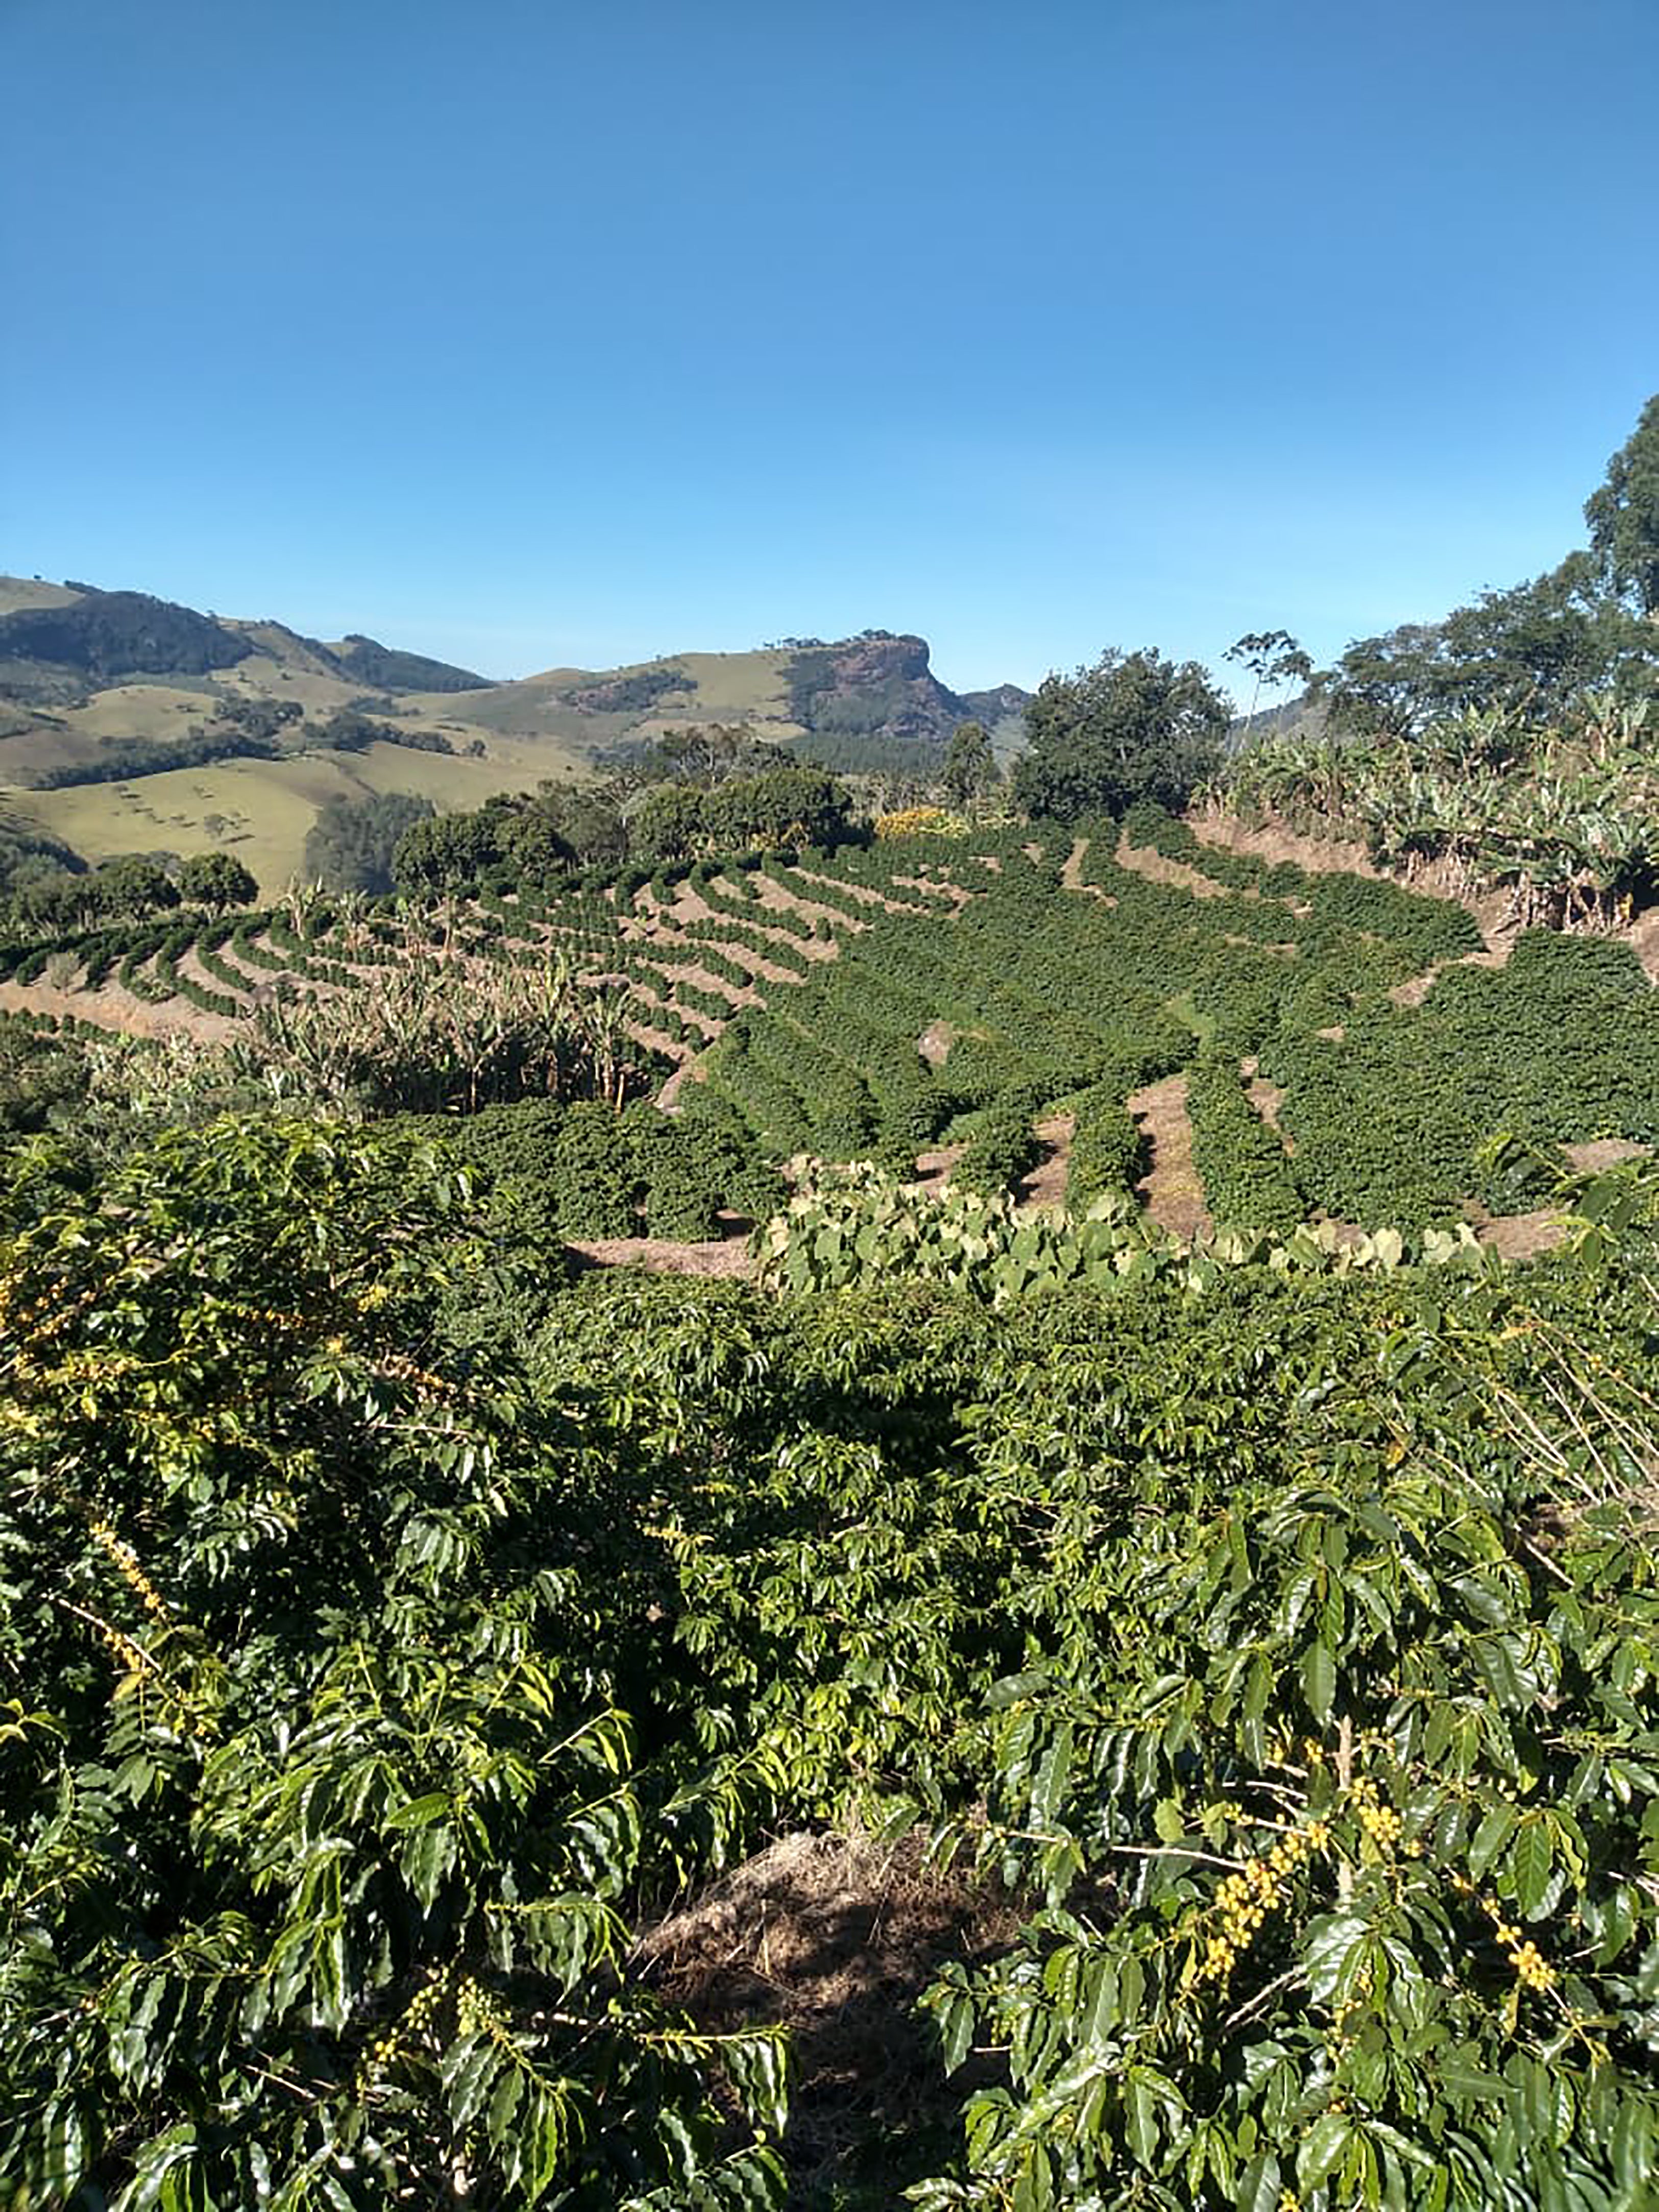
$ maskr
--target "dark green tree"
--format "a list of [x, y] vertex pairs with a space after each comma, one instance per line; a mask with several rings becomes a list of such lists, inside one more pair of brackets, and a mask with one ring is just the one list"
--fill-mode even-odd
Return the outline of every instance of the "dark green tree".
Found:
[[957, 805], [964, 805], [983, 794], [996, 780], [996, 765], [989, 736], [981, 722], [971, 719], [957, 725], [946, 750], [942, 778], [948, 795]]
[[499, 866], [503, 857], [497, 830], [498, 818], [487, 809], [475, 813], [434, 815], [428, 806], [424, 816], [410, 823], [398, 837], [388, 863], [389, 879], [399, 891], [419, 894], [455, 890], [476, 884], [483, 875]]
[[1649, 398], [1629, 440], [1608, 461], [1605, 482], [1586, 501], [1584, 511], [1593, 550], [1608, 588], [1647, 617], [1659, 617], [1659, 392]]
[[372, 794], [360, 799], [332, 799], [325, 804], [306, 839], [302, 865], [306, 878], [332, 890], [357, 890], [377, 895], [389, 891], [393, 886], [392, 858], [399, 840], [410, 826], [433, 815], [430, 799], [402, 793]]
[[618, 863], [627, 855], [629, 839], [617, 795], [607, 785], [562, 787], [549, 782], [539, 787], [532, 803], [533, 810], [544, 813], [550, 825], [580, 865], [592, 866]]
[[1176, 810], [1220, 762], [1222, 739], [1230, 721], [1229, 708], [1200, 663], [1174, 663], [1152, 647], [1129, 653], [1109, 647], [1094, 665], [1046, 678], [1026, 711], [1027, 750], [1014, 766], [1015, 800], [1030, 813], [1067, 822], [1091, 813], [1119, 816], [1143, 799]]
[[708, 787], [763, 768], [772, 749], [755, 737], [747, 725], [695, 725], [664, 732], [651, 748], [644, 763], [647, 770], [680, 781]]
[[1385, 635], [1353, 642], [1319, 683], [1336, 726], [1367, 735], [1408, 738], [1437, 720], [1465, 712], [1499, 709], [1535, 723], [1553, 721], [1584, 694], [1624, 680], [1649, 680], [1658, 659], [1650, 629], [1601, 588], [1594, 556], [1580, 550], [1546, 574], [1504, 591], [1489, 592], [1435, 623], [1407, 623]]
[[240, 861], [226, 853], [212, 853], [191, 856], [181, 864], [177, 884], [182, 900], [220, 911], [230, 907], [252, 905], [258, 895], [258, 881]]
[[694, 857], [702, 848], [707, 830], [706, 812], [702, 791], [684, 784], [668, 784], [648, 792], [629, 821], [631, 849], [642, 862], [677, 861]]
[[705, 795], [708, 841], [717, 848], [816, 846], [831, 848], [849, 840], [852, 793], [830, 774], [811, 768], [781, 767], [752, 777], [733, 781]]
[[97, 887], [106, 910], [116, 915], [139, 917], [179, 904], [180, 890], [160, 861], [141, 855], [127, 855], [108, 860], [97, 871]]

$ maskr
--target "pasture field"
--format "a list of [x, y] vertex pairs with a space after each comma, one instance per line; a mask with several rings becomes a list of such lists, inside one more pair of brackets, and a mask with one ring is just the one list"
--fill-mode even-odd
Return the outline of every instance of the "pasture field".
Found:
[[[123, 853], [167, 850], [185, 857], [224, 848], [247, 865], [266, 895], [273, 896], [300, 874], [306, 834], [327, 799], [399, 791], [429, 797], [440, 809], [477, 807], [497, 790], [532, 791], [544, 780], [586, 773], [580, 758], [557, 745], [492, 738], [489, 757], [471, 760], [375, 743], [361, 754], [307, 753], [285, 760], [234, 759], [115, 782], [69, 786], [46, 792], [17, 792], [9, 802], [16, 812], [40, 823], [94, 862]], [[227, 826], [216, 831], [207, 825], [216, 817]]]

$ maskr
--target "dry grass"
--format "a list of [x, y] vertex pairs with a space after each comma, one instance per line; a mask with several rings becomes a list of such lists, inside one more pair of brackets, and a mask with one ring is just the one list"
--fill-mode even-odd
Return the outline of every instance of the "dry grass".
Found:
[[784, 1836], [640, 1936], [636, 1956], [653, 1984], [708, 2030], [726, 2033], [746, 2024], [775, 2024], [791, 2030], [798, 2081], [786, 2146], [796, 2204], [893, 2204], [909, 2174], [896, 2171], [897, 2160], [940, 2150], [951, 2137], [964, 2077], [945, 2081], [928, 2024], [916, 2013], [917, 2000], [947, 1958], [983, 1959], [1012, 1942], [1021, 1918], [1015, 1901], [988, 1883], [929, 1870], [917, 1836], [888, 1844], [854, 1832]]
[[1212, 1226], [1194, 1161], [1192, 1129], [1187, 1107], [1187, 1078], [1176, 1074], [1133, 1094], [1126, 1102], [1127, 1110], [1140, 1124], [1151, 1144], [1152, 1167], [1138, 1186], [1149, 1218], [1184, 1242], [1211, 1233]]

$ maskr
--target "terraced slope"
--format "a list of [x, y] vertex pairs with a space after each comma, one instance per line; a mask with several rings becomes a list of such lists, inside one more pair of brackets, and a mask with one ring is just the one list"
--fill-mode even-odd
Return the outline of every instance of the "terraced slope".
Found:
[[[969, 839], [627, 875], [544, 901], [489, 898], [446, 926], [447, 957], [520, 964], [561, 957], [580, 976], [626, 991], [629, 1032], [657, 1064], [659, 1102], [762, 1160], [872, 1158], [904, 1177], [925, 1160], [958, 1186], [997, 1194], [1030, 1178], [1078, 1212], [1115, 1193], [1184, 1235], [1222, 1224], [1281, 1235], [1310, 1217], [1350, 1231], [1521, 1219], [1534, 1202], [1527, 1180], [1496, 1171], [1484, 1148], [1509, 1132], [1553, 1158], [1562, 1146], [1659, 1140], [1659, 1001], [1627, 945], [1525, 932], [1501, 963], [1468, 908], [1352, 874], [1319, 874], [1205, 845], [1178, 824], [1151, 816], [1083, 836], [988, 829]], [[283, 915], [161, 927], [37, 953], [4, 988], [3, 1003], [120, 1021], [131, 1005], [234, 1023], [280, 991], [333, 990], [426, 951], [433, 925], [347, 906], [300, 931]]]

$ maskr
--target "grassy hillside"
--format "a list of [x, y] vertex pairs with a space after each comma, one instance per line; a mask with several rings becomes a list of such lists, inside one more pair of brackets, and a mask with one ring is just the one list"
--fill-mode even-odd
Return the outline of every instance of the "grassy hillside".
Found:
[[327, 799], [395, 791], [429, 798], [441, 809], [477, 808], [495, 791], [531, 791], [547, 778], [583, 773], [580, 763], [565, 747], [498, 739], [486, 758], [447, 757], [377, 743], [361, 754], [307, 753], [289, 760], [230, 760], [116, 783], [89, 784], [10, 796], [11, 811], [50, 830], [91, 861], [135, 851], [170, 851], [182, 857], [221, 849], [231, 852], [253, 872], [264, 893], [272, 896], [298, 872], [306, 835]]
[[64, 607], [73, 603], [79, 594], [69, 586], [0, 574], [0, 617], [27, 610]]
[[[208, 814], [238, 819], [239, 853], [270, 887], [295, 872], [315, 807], [345, 787], [408, 790], [444, 808], [477, 805], [493, 791], [530, 789], [539, 778], [570, 775], [672, 730], [708, 723], [744, 724], [763, 742], [842, 744], [854, 732], [861, 766], [878, 759], [890, 736], [913, 760], [939, 743], [967, 705], [932, 676], [923, 641], [877, 632], [844, 644], [720, 653], [691, 652], [609, 670], [556, 669], [501, 684], [356, 635], [331, 644], [306, 637], [276, 621], [208, 617], [135, 594], [79, 592], [67, 586], [0, 578], [0, 788], [14, 787], [20, 810], [61, 831], [90, 859], [132, 849], [132, 837], [185, 854], [202, 848]], [[482, 757], [461, 766], [422, 750], [358, 769], [251, 760], [137, 779], [155, 790], [96, 781], [28, 797], [41, 779], [95, 768], [103, 745], [128, 738], [165, 743], [211, 726], [226, 708], [260, 701], [293, 706], [316, 725], [369, 696], [376, 718], [445, 737], [459, 754], [481, 746]], [[1007, 687], [983, 696], [1006, 738], [1022, 695]], [[178, 637], [188, 668], [162, 667], [167, 638]], [[124, 663], [118, 681], [100, 673], [112, 658]], [[21, 644], [9, 658], [8, 619]], [[40, 659], [42, 648], [63, 653], [62, 662]]]

